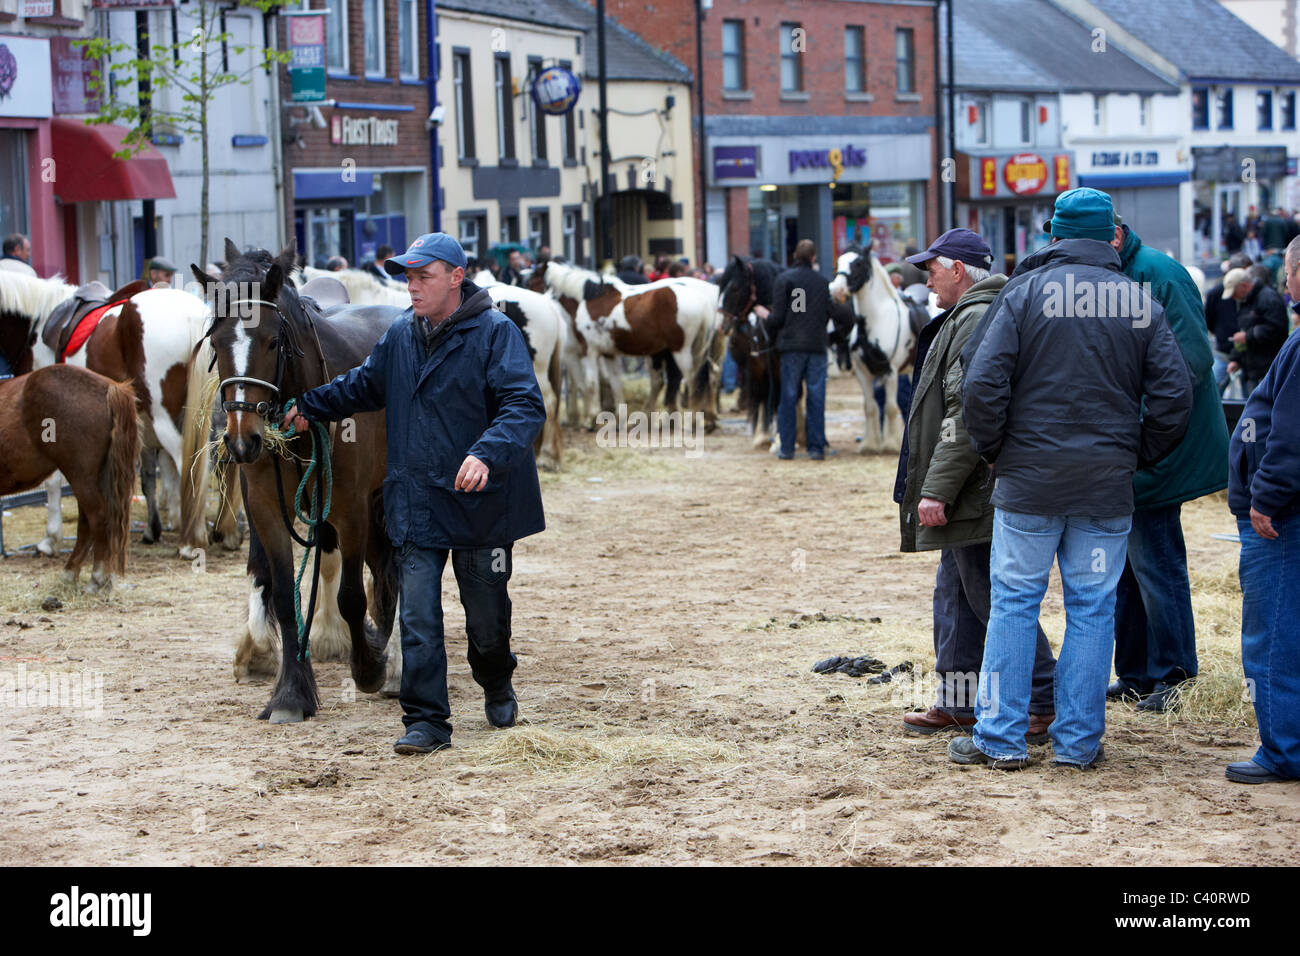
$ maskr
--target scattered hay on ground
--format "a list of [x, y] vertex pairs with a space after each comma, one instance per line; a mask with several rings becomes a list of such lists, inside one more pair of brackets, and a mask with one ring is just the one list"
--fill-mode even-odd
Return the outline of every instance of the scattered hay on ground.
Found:
[[612, 735], [596, 729], [579, 734], [520, 725], [506, 733], [493, 734], [487, 742], [467, 754], [473, 767], [522, 770], [534, 775], [639, 766], [655, 763], [664, 763], [674, 766], [703, 762], [712, 763], [734, 763], [742, 759], [739, 750], [732, 746], [704, 738], [665, 734], [641, 735]]

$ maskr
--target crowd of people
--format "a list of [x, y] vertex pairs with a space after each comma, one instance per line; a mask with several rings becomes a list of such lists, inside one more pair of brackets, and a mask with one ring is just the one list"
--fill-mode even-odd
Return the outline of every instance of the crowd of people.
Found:
[[[951, 761], [1017, 771], [1030, 763], [1029, 745], [1050, 740], [1057, 765], [1084, 769], [1103, 759], [1106, 702], [1132, 699], [1141, 713], [1172, 709], [1199, 669], [1181, 505], [1224, 489], [1239, 527], [1243, 671], [1254, 700], [1261, 743], [1253, 758], [1227, 765], [1226, 778], [1243, 784], [1300, 779], [1300, 589], [1294, 588], [1300, 544], [1300, 338], [1287, 332], [1286, 301], [1300, 302], [1300, 237], [1261, 248], [1261, 263], [1238, 251], [1204, 297], [1183, 265], [1143, 243], [1100, 190], [1081, 188], [1062, 193], [1045, 228], [1052, 244], [1020, 261], [1010, 277], [993, 273], [989, 243], [971, 230], [953, 229], [909, 257], [943, 310], [921, 331], [913, 373], [915, 380], [895, 487], [903, 551], [940, 551], [932, 607], [938, 688], [933, 708], [903, 715], [903, 729], [921, 735], [963, 730], [947, 749]], [[808, 457], [824, 458], [826, 279], [814, 269], [816, 249], [805, 239], [778, 282], [768, 323], [782, 366], [781, 459], [792, 457], [793, 404], [801, 383], [807, 390]], [[1053, 563], [1062, 575], [1067, 623], [1058, 659], [1037, 620]], [[1230, 438], [1223, 396], [1236, 385], [1245, 402]], [[900, 267], [893, 281], [901, 290], [911, 283]]]

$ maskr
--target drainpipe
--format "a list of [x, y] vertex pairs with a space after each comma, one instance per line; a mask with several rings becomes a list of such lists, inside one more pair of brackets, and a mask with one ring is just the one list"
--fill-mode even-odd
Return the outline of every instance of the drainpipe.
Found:
[[702, 44], [702, 22], [704, 14], [702, 0], [695, 0], [696, 24], [696, 54], [697, 113], [699, 128], [700, 155], [697, 159], [698, 171], [698, 200], [700, 212], [700, 247], [697, 251], [696, 266], [710, 260], [708, 253], [708, 232], [707, 181], [706, 166], [708, 154], [705, 135], [705, 101]]
[[[437, 98], [438, 55], [436, 44], [436, 0], [426, 0], [426, 38], [428, 71], [427, 82], [427, 99], [430, 117], [438, 105]], [[442, 217], [438, 133], [438, 126], [431, 121], [428, 123], [430, 147], [432, 232], [442, 232]]]
[[599, 112], [601, 164], [601, 179], [597, 197], [601, 205], [602, 240], [601, 261], [613, 259], [612, 230], [613, 226], [612, 203], [609, 187], [609, 153], [606, 75], [605, 10], [605, 0], [596, 0], [598, 64]]
[[[953, 12], [953, 0], [946, 0], [947, 51], [946, 62], [947, 86], [946, 96], [947, 106], [947, 130], [948, 148], [950, 152], [955, 151], [955, 74]], [[956, 217], [955, 183], [947, 183], [947, 205], [949, 228], [956, 227]]]

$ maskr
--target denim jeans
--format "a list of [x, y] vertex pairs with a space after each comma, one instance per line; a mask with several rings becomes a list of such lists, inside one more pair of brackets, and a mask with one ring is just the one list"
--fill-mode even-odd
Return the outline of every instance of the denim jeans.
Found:
[[1214, 349], [1213, 351], [1214, 361], [1212, 374], [1213, 374], [1220, 397], [1228, 383], [1228, 374], [1227, 367], [1231, 359], [1227, 354]]
[[1134, 513], [1128, 541], [1127, 563], [1117, 589], [1115, 628], [1115, 673], [1121, 681], [1143, 694], [1151, 693], [1157, 683], [1176, 684], [1196, 675], [1198, 670], [1186, 551], [1180, 518], [1180, 504], [1166, 507], [1138, 510]]
[[[422, 722], [431, 725], [440, 739], [450, 743], [451, 731], [440, 585], [449, 550], [409, 547], [401, 555], [401, 596], [400, 619], [403, 668], [400, 695], [404, 725], [409, 729]], [[473, 677], [490, 701], [506, 694], [517, 660], [510, 650], [511, 605], [507, 591], [512, 565], [512, 546], [451, 551], [452, 563], [466, 617], [468, 657]]]
[[1252, 689], [1261, 745], [1252, 760], [1272, 773], [1300, 779], [1300, 622], [1300, 515], [1272, 521], [1279, 538], [1269, 541], [1256, 534], [1249, 520], [1238, 519], [1241, 548], [1239, 575], [1243, 597], [1242, 614], [1242, 662], [1248, 685]]
[[[936, 706], [954, 716], [967, 717], [974, 715], [976, 692], [990, 610], [990, 544], [982, 543], [942, 550], [933, 597], [933, 617], [937, 675], [939, 683]], [[1055, 661], [1043, 630], [1038, 626], [1035, 649], [1029, 710], [1032, 714], [1051, 714], [1054, 709], [1054, 683]]]
[[825, 454], [825, 403], [827, 360], [826, 352], [794, 352], [780, 353], [781, 391], [778, 413], [778, 426], [780, 434], [780, 455], [785, 458], [792, 457], [796, 434], [796, 412], [800, 383], [806, 381], [806, 433], [808, 452], [811, 456], [820, 456]]
[[1125, 563], [1130, 517], [1068, 517], [1019, 514], [998, 508], [995, 514], [991, 561], [991, 609], [981, 673], [973, 739], [978, 750], [995, 759], [1027, 758], [1026, 734], [1036, 623], [1054, 559], [1059, 562], [1067, 621], [1055, 677], [1056, 718], [1050, 730], [1056, 761], [1083, 765], [1093, 762], [1104, 731], [1105, 701], [1114, 637], [1115, 588]]

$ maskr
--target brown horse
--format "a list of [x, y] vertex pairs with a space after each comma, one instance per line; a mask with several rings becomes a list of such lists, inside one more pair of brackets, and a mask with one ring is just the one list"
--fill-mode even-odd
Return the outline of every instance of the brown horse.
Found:
[[[386, 681], [384, 647], [392, 631], [396, 603], [397, 557], [383, 528], [382, 485], [386, 469], [385, 415], [381, 412], [364, 413], [338, 424], [337, 436], [297, 435], [286, 439], [266, 429], [280, 420], [283, 403], [361, 363], [402, 310], [383, 306], [339, 306], [322, 312], [300, 296], [289, 278], [296, 254], [293, 242], [275, 258], [263, 250], [243, 253], [227, 239], [225, 269], [218, 282], [193, 265], [194, 276], [207, 287], [213, 303], [213, 321], [208, 333], [220, 378], [219, 394], [227, 420], [223, 441], [240, 474], [251, 534], [249, 567], [255, 592], [249, 602], [250, 642], [272, 625], [279, 631], [279, 671], [271, 699], [259, 717], [278, 723], [301, 721], [317, 713], [318, 697], [310, 656], [299, 643], [292, 541], [303, 541], [294, 528], [292, 510], [302, 462], [315, 453], [322, 466], [325, 459], [316, 441], [328, 443], [332, 478], [331, 510], [315, 531], [327, 600], [337, 580], [337, 608], [349, 630], [351, 674], [359, 691], [376, 692]], [[368, 565], [373, 576], [375, 635], [368, 635], [365, 619], [368, 604], [362, 569]], [[236, 667], [249, 666], [253, 647], [241, 647]], [[268, 447], [268, 435], [274, 434], [283, 448]], [[303, 502], [316, 482], [309, 480]]]
[[76, 543], [64, 571], [74, 584], [87, 554], [93, 548], [93, 571], [85, 590], [92, 592], [111, 587], [112, 576], [124, 574], [131, 504], [139, 442], [136, 417], [136, 397], [130, 381], [120, 383], [75, 366], [55, 365], [0, 382], [0, 486], [0, 494], [8, 494], [37, 486], [56, 471], [61, 471], [76, 494], [79, 515]]

